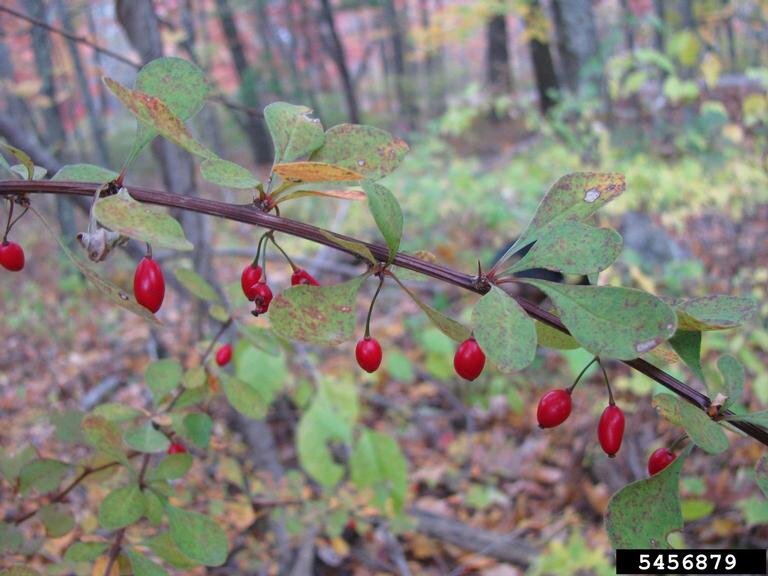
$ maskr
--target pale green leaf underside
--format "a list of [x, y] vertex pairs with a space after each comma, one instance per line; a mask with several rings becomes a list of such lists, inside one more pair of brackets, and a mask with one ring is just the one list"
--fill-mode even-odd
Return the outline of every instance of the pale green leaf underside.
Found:
[[664, 393], [656, 395], [653, 400], [653, 404], [663, 417], [672, 423], [681, 426], [685, 429], [692, 441], [705, 451], [711, 454], [719, 454], [726, 450], [729, 444], [723, 428], [712, 420], [704, 411], [673, 395]]

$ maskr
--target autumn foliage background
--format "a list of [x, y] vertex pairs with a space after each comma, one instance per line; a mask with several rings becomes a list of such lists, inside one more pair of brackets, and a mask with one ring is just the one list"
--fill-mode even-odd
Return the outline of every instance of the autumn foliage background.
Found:
[[[117, 170], [131, 145], [136, 123], [99, 80], [103, 74], [131, 85], [138, 65], [161, 55], [182, 56], [204, 69], [214, 95], [189, 127], [217, 153], [267, 175], [273, 151], [259, 111], [280, 99], [311, 107], [326, 126], [347, 121], [378, 125], [409, 141], [412, 153], [387, 181], [405, 211], [404, 251], [427, 250], [440, 262], [472, 273], [480, 260], [485, 268], [519, 234], [548, 186], [560, 175], [578, 170], [623, 172], [628, 192], [600, 215], [600, 223], [620, 229], [626, 245], [618, 264], [601, 275], [601, 283], [637, 287], [675, 297], [722, 293], [753, 297], [760, 303], [757, 319], [740, 331], [713, 332], [704, 343], [705, 372], [716, 381], [713, 358], [726, 351], [747, 367], [746, 408], [768, 406], [768, 175], [768, 11], [761, 1], [403, 1], [257, 0], [116, 1], [6, 0], [0, 8], [0, 135], [53, 174], [64, 164], [89, 162]], [[560, 429], [544, 432], [535, 427], [535, 402], [545, 389], [567, 386], [592, 357], [585, 351], [540, 350], [533, 367], [512, 376], [489, 370], [474, 383], [459, 381], [452, 369], [454, 344], [426, 320], [405, 295], [389, 287], [382, 293], [372, 321], [385, 351], [383, 369], [369, 377], [354, 366], [353, 344], [331, 349], [301, 345], [262, 349], [255, 371], [281, 390], [260, 420], [247, 419], [219, 400], [205, 405], [214, 423], [209, 448], [191, 448], [196, 464], [174, 488], [183, 505], [206, 512], [226, 529], [233, 552], [224, 573], [361, 574], [611, 574], [610, 548], [602, 520], [610, 494], [644, 475], [649, 451], [674, 441], [680, 431], [658, 418], [650, 402], [655, 383], [617, 364], [608, 365], [618, 402], [628, 415], [626, 440], [617, 458], [611, 461], [598, 449], [595, 428], [606, 394], [596, 369], [576, 391], [574, 416]], [[12, 454], [32, 449], [42, 456], [74, 460], [84, 454], [61, 430], [98, 404], [116, 402], [143, 409], [150, 397], [143, 376], [148, 363], [168, 356], [194, 368], [219, 324], [171, 278], [159, 329], [112, 306], [89, 287], [35, 220], [26, 217], [14, 230], [29, 259], [23, 274], [0, 273], [0, 473]], [[409, 463], [405, 507], [411, 516], [393, 523], [379, 518], [370, 493], [343, 484], [332, 496], [323, 495], [304, 473], [296, 447], [297, 424], [316, 388], [340, 391], [344, 406], [369, 426], [396, 439]], [[729, 451], [716, 457], [695, 453], [686, 464], [681, 491], [686, 528], [674, 542], [722, 548], [768, 547], [768, 503], [750, 478], [763, 447], [734, 434]], [[167, 270], [191, 266], [228, 294], [237, 293], [240, 269], [253, 256], [258, 235], [253, 227], [176, 213], [197, 248], [193, 255], [161, 251], [155, 256]], [[159, 140], [138, 159], [126, 182], [245, 204], [249, 194], [215, 187], [198, 179], [187, 154]], [[71, 543], [99, 531], [95, 510], [111, 485], [96, 478], [70, 494], [80, 527], [63, 537], [47, 540], [31, 564], [52, 574], [90, 574], [90, 565], [56, 562]], [[285, 208], [284, 215], [361, 237], [377, 238], [363, 204], [309, 198]], [[350, 256], [287, 237], [281, 240], [291, 257], [328, 285], [348, 278], [361, 267]], [[432, 306], [465, 320], [475, 297], [423, 278], [412, 283]], [[86, 213], [70, 200], [46, 198], [37, 202], [66, 239], [85, 227]], [[105, 264], [114, 281], [129, 286], [137, 254], [125, 250]], [[275, 250], [269, 252], [271, 284], [287, 286], [290, 270]], [[14, 485], [0, 479], [0, 515], [15, 515]], [[114, 53], [105, 53], [8, 12], [5, 8], [83, 38]], [[358, 307], [360, 336], [373, 287], [370, 282]], [[702, 388], [681, 364], [670, 364], [669, 372]], [[224, 339], [246, 345], [244, 336], [230, 330]], [[41, 526], [29, 526], [29, 538], [41, 535]]]

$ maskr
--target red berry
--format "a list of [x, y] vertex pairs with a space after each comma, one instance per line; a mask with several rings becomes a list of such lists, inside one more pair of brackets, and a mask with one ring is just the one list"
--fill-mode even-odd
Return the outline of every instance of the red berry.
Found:
[[244, 268], [241, 274], [241, 285], [243, 292], [248, 299], [248, 300], [253, 301], [255, 297], [255, 293], [253, 291], [256, 284], [258, 283], [262, 276], [262, 270], [260, 266], [251, 263]]
[[663, 470], [676, 459], [675, 453], [666, 448], [659, 448], [650, 455], [648, 462], [648, 469], [649, 475], [654, 475]]
[[306, 285], [319, 286], [319, 282], [309, 273], [306, 270], [298, 268], [293, 273], [291, 277], [291, 285]]
[[622, 410], [614, 405], [609, 405], [605, 409], [599, 421], [598, 432], [599, 441], [602, 448], [609, 457], [614, 457], [621, 445], [625, 426], [625, 419]]
[[134, 294], [137, 302], [155, 314], [160, 308], [164, 299], [165, 285], [163, 274], [161, 268], [152, 258], [147, 256], [141, 260], [136, 269], [134, 277]]
[[23, 269], [25, 261], [25, 256], [22, 248], [18, 243], [5, 241], [0, 246], [0, 265], [11, 271], [19, 271]]
[[254, 296], [253, 300], [255, 305], [252, 314], [256, 316], [266, 313], [273, 298], [272, 292], [268, 285], [265, 282], [261, 281], [250, 288]]
[[382, 348], [378, 341], [374, 338], [366, 337], [357, 342], [355, 353], [358, 364], [364, 370], [370, 373], [375, 372], [380, 366], [382, 359]]
[[570, 391], [563, 389], [556, 389], [548, 392], [540, 399], [537, 410], [537, 419], [540, 428], [553, 428], [563, 423], [570, 415], [572, 408], [572, 401]]
[[167, 455], [180, 454], [187, 453], [187, 450], [184, 445], [178, 442], [172, 442], [169, 447], [167, 451]]
[[473, 380], [479, 376], [485, 366], [485, 354], [477, 343], [474, 338], [469, 338], [460, 343], [453, 357], [453, 367], [458, 375], [467, 380]]
[[220, 347], [217, 352], [215, 357], [216, 363], [220, 366], [224, 366], [228, 364], [231, 360], [232, 356], [232, 348], [231, 344], [227, 343]]

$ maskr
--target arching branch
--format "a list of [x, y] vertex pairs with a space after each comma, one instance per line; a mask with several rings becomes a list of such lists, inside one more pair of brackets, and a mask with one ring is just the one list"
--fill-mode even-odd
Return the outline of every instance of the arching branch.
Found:
[[[332, 242], [326, 235], [328, 231], [309, 224], [263, 212], [252, 205], [238, 205], [197, 197], [183, 196], [141, 186], [131, 186], [129, 190], [131, 196], [137, 201], [162, 206], [182, 209], [249, 224], [285, 233], [352, 254], [352, 252]], [[457, 271], [452, 268], [428, 262], [399, 251], [392, 263], [401, 267], [481, 295], [490, 289], [489, 285], [480, 281], [476, 276]], [[34, 194], [39, 193], [92, 196], [98, 184], [79, 182], [49, 181], [0, 181], [0, 195]], [[705, 411], [712, 402], [709, 398], [661, 369], [641, 358], [621, 362], [660, 384], [692, 404]], [[511, 295], [526, 312], [530, 316], [564, 333], [570, 333], [558, 317], [522, 297]], [[757, 425], [740, 421], [730, 421], [731, 425], [768, 447], [768, 431]], [[365, 244], [377, 259], [385, 262], [388, 258], [388, 248], [382, 244], [373, 244], [333, 232], [336, 237]], [[731, 411], [722, 411], [723, 416], [731, 415]]]

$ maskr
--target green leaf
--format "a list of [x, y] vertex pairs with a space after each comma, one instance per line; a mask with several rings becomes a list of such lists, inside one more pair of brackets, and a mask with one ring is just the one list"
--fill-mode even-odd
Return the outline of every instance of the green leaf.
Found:
[[170, 534], [173, 541], [182, 553], [189, 558], [206, 566], [220, 566], [226, 561], [228, 548], [227, 536], [217, 523], [205, 516], [196, 512], [186, 511], [168, 504], [166, 510], [170, 525]]
[[103, 78], [104, 82], [107, 87], [139, 121], [136, 141], [129, 157], [131, 161], [141, 149], [159, 133], [178, 146], [183, 148], [193, 154], [206, 159], [217, 158], [215, 154], [193, 137], [184, 124], [182, 118], [175, 114], [172, 109], [159, 98], [142, 91], [127, 88], [111, 78]]
[[104, 553], [109, 548], [110, 544], [106, 542], [76, 542], [69, 547], [64, 555], [64, 559], [69, 562], [90, 562], [94, 560]]
[[183, 569], [193, 568], [200, 565], [200, 562], [195, 561], [184, 555], [171, 538], [170, 533], [164, 532], [147, 540], [146, 544], [154, 554], [171, 565], [176, 568]]
[[80, 426], [85, 412], [78, 410], [69, 410], [61, 412], [54, 412], [51, 416], [51, 423], [55, 426], [57, 438], [63, 442], [68, 444], [82, 442], [82, 436]]
[[462, 342], [470, 337], [471, 333], [469, 329], [457, 321], [447, 316], [425, 303], [415, 295], [416, 294], [404, 285], [397, 276], [392, 276], [398, 284], [411, 298], [421, 309], [439, 330], [448, 337], [458, 342]]
[[669, 342], [674, 350], [697, 377], [703, 382], [705, 382], [701, 361], [701, 332], [678, 329]]
[[204, 179], [209, 182], [225, 188], [242, 189], [250, 189], [258, 187], [260, 182], [249, 170], [233, 162], [216, 157], [210, 157], [203, 161], [200, 166], [201, 174]]
[[624, 192], [625, 188], [624, 176], [617, 173], [600, 173], [585, 172], [568, 174], [556, 181], [541, 201], [533, 218], [523, 233], [497, 262], [497, 266], [509, 259], [513, 254], [564, 222], [571, 221], [584, 221], [600, 208]]
[[728, 398], [724, 405], [724, 409], [740, 401], [743, 393], [745, 377], [745, 372], [744, 368], [738, 360], [731, 355], [725, 355], [721, 356], [718, 360], [718, 369], [723, 377], [724, 391]]
[[285, 358], [282, 354], [253, 347], [246, 342], [238, 342], [235, 347], [234, 356], [235, 374], [250, 386], [262, 392], [270, 398], [282, 390], [288, 375]]
[[101, 416], [89, 415], [82, 420], [81, 427], [84, 437], [87, 443], [98, 450], [114, 458], [128, 467], [130, 467], [130, 463], [126, 457], [124, 451], [121, 433], [115, 425]]
[[378, 506], [386, 511], [391, 502], [392, 511], [397, 514], [403, 510], [407, 492], [408, 476], [407, 462], [398, 444], [394, 438], [366, 428], [362, 432], [354, 446], [350, 459], [351, 481], [359, 488], [373, 488], [376, 496], [375, 500]]
[[756, 302], [749, 298], [743, 298], [724, 295], [714, 295], [702, 297], [685, 299], [671, 299], [670, 304], [676, 310], [680, 329], [698, 331], [722, 330], [736, 327], [749, 320], [755, 315], [757, 309]]
[[1, 571], [0, 576], [40, 576], [39, 572], [33, 569], [26, 566], [15, 565]]
[[310, 154], [322, 146], [325, 139], [323, 128], [319, 120], [311, 117], [312, 110], [304, 106], [299, 106], [283, 102], [276, 102], [264, 107], [264, 117], [274, 143], [275, 155], [274, 163], [288, 162]]
[[336, 485], [342, 478], [345, 470], [335, 462], [327, 443], [333, 441], [340, 441], [349, 444], [351, 440], [351, 429], [350, 424], [333, 405], [328, 396], [324, 394], [318, 393], [309, 408], [302, 417], [297, 428], [296, 438], [297, 450], [300, 464], [309, 475], [322, 486], [330, 488]]
[[590, 226], [577, 221], [565, 221], [555, 228], [550, 229], [538, 239], [529, 252], [504, 272], [512, 273], [535, 268], [543, 268], [569, 274], [590, 274], [605, 270], [617, 259], [621, 251], [623, 243], [622, 237], [615, 230]]
[[133, 576], [167, 576], [168, 573], [162, 568], [135, 550], [127, 549], [125, 553], [130, 561]]
[[355, 301], [362, 282], [367, 278], [368, 273], [340, 284], [327, 286], [318, 286], [300, 285], [291, 287], [275, 298], [270, 307], [270, 319], [273, 330], [277, 335], [289, 340], [307, 342], [315, 344], [336, 345], [351, 339], [354, 334], [356, 316], [355, 311]]
[[392, 262], [399, 248], [403, 230], [403, 215], [399, 203], [392, 193], [385, 187], [370, 181], [365, 180], [362, 185], [367, 196], [369, 208], [380, 231], [389, 249], [389, 256], [388, 263]]
[[199, 365], [190, 369], [185, 372], [182, 381], [183, 386], [188, 389], [197, 389], [202, 387], [206, 384], [208, 377], [206, 369], [204, 365]]
[[340, 237], [330, 232], [323, 230], [319, 230], [322, 236], [323, 236], [336, 245], [346, 249], [360, 256], [373, 264], [378, 262], [366, 245], [360, 242], [353, 240], [348, 240]]
[[[6, 143], [0, 142], [0, 147], [1, 147], [7, 150], [23, 165], [26, 170], [26, 174], [20, 174], [13, 170], [13, 166], [9, 168], [11, 171], [28, 180], [35, 180], [35, 167], [34, 163], [29, 155], [21, 149]], [[7, 166], [7, 162], [3, 163]]]
[[117, 194], [104, 198], [99, 199], [96, 203], [94, 209], [96, 217], [101, 224], [114, 231], [137, 240], [150, 243], [155, 246], [178, 250], [192, 250], [193, 246], [186, 238], [179, 222], [161, 210], [133, 199], [125, 188], [121, 188]]
[[587, 350], [597, 355], [625, 360], [633, 359], [649, 351], [673, 335], [676, 328], [676, 317], [673, 310], [665, 303], [656, 297], [640, 290], [618, 287], [604, 287], [561, 284], [524, 277], [523, 281], [539, 288], [551, 298], [563, 322], [577, 341]]
[[256, 388], [236, 377], [231, 376], [225, 372], [217, 371], [218, 378], [228, 402], [233, 408], [242, 414], [250, 418], [257, 419], [262, 419], [266, 416], [272, 397], [263, 391]]
[[140, 427], [132, 429], [126, 432], [124, 438], [127, 445], [136, 450], [143, 453], [158, 453], [166, 451], [170, 445], [170, 441], [163, 433], [156, 429], [150, 420]]
[[150, 311], [139, 304], [135, 299], [131, 291], [126, 291], [102, 277], [87, 264], [74, 254], [58, 236], [38, 211], [36, 211], [33, 206], [32, 210], [38, 217], [49, 232], [59, 245], [65, 255], [97, 289], [111, 301], [121, 307], [131, 312], [140, 316], [155, 325], [162, 325]]
[[21, 469], [28, 463], [37, 459], [37, 452], [31, 445], [27, 445], [22, 448], [12, 455], [7, 455], [3, 452], [0, 452], [0, 472], [9, 484], [15, 484]]
[[92, 414], [102, 417], [113, 422], [123, 422], [132, 420], [144, 414], [143, 412], [127, 405], [116, 403], [106, 403], [97, 406], [92, 410]]
[[173, 480], [183, 477], [189, 470], [193, 463], [193, 457], [187, 453], [180, 453], [166, 456], [150, 474], [151, 480]]
[[197, 412], [186, 415], [183, 422], [184, 430], [183, 435], [189, 439], [194, 445], [201, 449], [207, 449], [209, 444], [213, 426], [213, 422], [208, 414]]
[[145, 376], [147, 384], [152, 392], [154, 403], [157, 405], [163, 398], [177, 387], [181, 381], [183, 374], [183, 370], [181, 365], [178, 361], [171, 359], [164, 359], [150, 363], [146, 370]]
[[64, 536], [73, 530], [75, 526], [75, 520], [70, 510], [65, 506], [61, 504], [50, 504], [40, 509], [39, 513], [40, 519], [44, 526], [48, 537], [53, 538], [59, 538]]
[[144, 514], [144, 498], [138, 484], [133, 483], [113, 490], [105, 497], [98, 510], [98, 519], [101, 527], [108, 530], [114, 530], [128, 526], [138, 521]]
[[[164, 503], [158, 495], [152, 490], [143, 490], [144, 504], [144, 514], [151, 524], [159, 525], [162, 521], [165, 511]], [[192, 457], [187, 454], [177, 454], [171, 456], [187, 456], [191, 459]]]
[[[166, 109], [181, 120], [187, 120], [196, 114], [203, 107], [209, 91], [203, 72], [192, 63], [179, 58], [171, 57], [167, 58], [158, 58], [146, 64], [138, 73], [135, 84], [135, 89], [161, 101]], [[138, 152], [156, 136], [158, 131], [154, 125], [139, 122], [136, 137], [130, 154], [129, 165]]]
[[518, 371], [528, 366], [533, 360], [536, 354], [537, 340], [534, 322], [522, 309], [512, 297], [496, 286], [492, 286], [491, 290], [478, 301], [472, 313], [473, 334], [484, 353], [502, 371]]
[[537, 337], [538, 345], [544, 347], [555, 349], [568, 350], [576, 349], [580, 347], [579, 343], [571, 336], [544, 323], [539, 321], [534, 321]]
[[324, 145], [311, 155], [311, 161], [324, 162], [340, 166], [353, 170], [371, 180], [378, 180], [395, 170], [408, 152], [409, 148], [405, 141], [394, 137], [386, 131], [370, 126], [350, 124], [341, 124], [326, 130]]
[[42, 180], [47, 173], [47, 169], [38, 165], [34, 165], [31, 177], [27, 178], [27, 177], [29, 174], [29, 170], [27, 166], [19, 164], [11, 166], [11, 171], [17, 174], [23, 178], [26, 178], [29, 180]]
[[681, 467], [692, 448], [690, 444], [667, 468], [649, 478], [635, 482], [623, 488], [613, 496], [609, 502], [605, 521], [608, 534], [613, 548], [670, 548], [667, 538], [671, 532], [683, 529], [683, 520], [678, 489]]
[[653, 404], [663, 417], [672, 423], [683, 427], [693, 442], [705, 451], [711, 454], [720, 454], [728, 448], [728, 440], [721, 426], [713, 421], [703, 410], [673, 395], [664, 393], [654, 396]]
[[0, 522], [0, 555], [13, 554], [19, 551], [24, 544], [24, 536], [20, 529], [13, 524]]
[[56, 489], [64, 478], [71, 471], [71, 466], [67, 463], [52, 459], [38, 459], [28, 463], [22, 467], [19, 474], [20, 490], [21, 494], [24, 495], [33, 489], [42, 494], [50, 492]]
[[193, 270], [185, 268], [179, 268], [174, 270], [174, 274], [179, 282], [191, 293], [198, 298], [204, 300], [211, 302], [220, 302], [220, 298], [214, 288], [201, 276]]
[[50, 180], [57, 181], [68, 181], [91, 182], [102, 184], [107, 183], [117, 178], [118, 173], [102, 167], [90, 164], [81, 163], [62, 166]]

